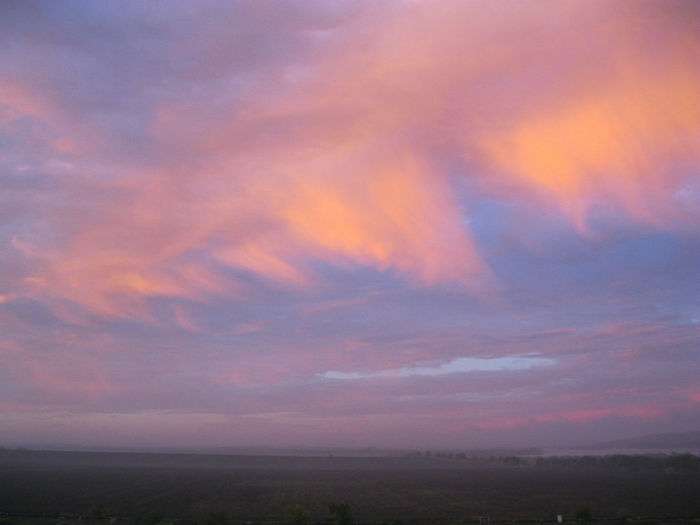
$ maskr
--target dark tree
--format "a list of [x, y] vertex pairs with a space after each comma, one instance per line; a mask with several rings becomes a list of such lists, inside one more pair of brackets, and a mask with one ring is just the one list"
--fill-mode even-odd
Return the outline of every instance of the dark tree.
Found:
[[329, 511], [332, 517], [334, 523], [338, 525], [352, 525], [354, 522], [350, 505], [347, 503], [334, 503], [329, 505]]
[[585, 507], [578, 510], [575, 515], [577, 521], [583, 523], [590, 523], [592, 520], [592, 514], [590, 508]]
[[291, 525], [309, 525], [311, 522], [311, 518], [308, 511], [302, 506], [297, 504], [291, 507], [288, 514], [288, 518], [287, 522]]

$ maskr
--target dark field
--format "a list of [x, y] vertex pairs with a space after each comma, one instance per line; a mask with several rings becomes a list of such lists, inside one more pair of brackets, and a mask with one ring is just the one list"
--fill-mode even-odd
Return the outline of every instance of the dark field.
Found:
[[493, 523], [554, 521], [556, 514], [563, 514], [566, 522], [586, 520], [584, 509], [589, 509], [595, 522], [607, 517], [612, 524], [627, 517], [630, 523], [700, 523], [700, 492], [700, 472], [694, 457], [671, 459], [574, 459], [550, 460], [486, 459], [374, 457], [370, 458], [245, 456], [215, 456], [211, 455], [0, 451], [0, 521], [1, 525], [73, 523], [81, 516], [83, 524], [132, 522], [153, 525], [160, 522], [207, 523], [330, 523], [329, 504], [348, 503], [356, 523], [475, 523], [481, 515], [488, 515]]

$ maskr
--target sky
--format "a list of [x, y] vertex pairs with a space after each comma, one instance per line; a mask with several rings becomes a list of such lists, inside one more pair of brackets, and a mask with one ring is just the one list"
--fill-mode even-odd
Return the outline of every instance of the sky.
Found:
[[111, 2], [5, 0], [0, 6], [0, 445], [357, 447], [462, 448], [493, 446], [567, 446], [650, 433], [700, 429], [700, 5], [695, 1], [279, 0]]

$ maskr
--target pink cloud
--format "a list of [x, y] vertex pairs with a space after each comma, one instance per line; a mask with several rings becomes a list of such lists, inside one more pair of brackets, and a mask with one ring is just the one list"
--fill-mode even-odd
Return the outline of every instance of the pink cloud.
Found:
[[[699, 201], [697, 140], [700, 133], [700, 44], [684, 2], [667, 9], [648, 3], [617, 8], [603, 2], [569, 1], [542, 3], [433, 1], [368, 3], [329, 9], [304, 4], [288, 16], [268, 7], [242, 7], [243, 36], [204, 7], [145, 40], [143, 49], [77, 31], [74, 48], [57, 46], [28, 18], [28, 41], [0, 60], [18, 79], [0, 81], [0, 139], [11, 146], [0, 152], [0, 333], [0, 393], [11, 398], [4, 406], [66, 411], [92, 431], [116, 428], [108, 413], [141, 431], [154, 431], [159, 421], [189, 437], [188, 419], [220, 430], [250, 418], [253, 437], [292, 428], [294, 436], [336, 437], [354, 421], [348, 438], [427, 439], [437, 431], [446, 442], [471, 433], [561, 427], [577, 429], [626, 423], [648, 426], [697, 408], [698, 397], [692, 372], [698, 337], [695, 292]], [[556, 364], [549, 370], [455, 370], [455, 363], [535, 355]], [[165, 27], [171, 20], [156, 9], [154, 19], [139, 10], [114, 18], [92, 13], [104, 25], [149, 19], [137, 27]]]
[[[589, 209], [601, 199], [637, 221], [670, 224], [686, 216], [673, 196], [684, 186], [684, 175], [673, 166], [693, 156], [691, 143], [700, 128], [699, 78], [693, 66], [698, 45], [691, 34], [685, 46], [670, 41], [652, 58], [637, 50], [639, 36], [631, 30], [641, 13], [618, 13], [612, 25], [598, 27], [595, 22], [611, 14], [601, 5], [569, 2], [556, 11], [536, 6], [513, 6], [509, 11], [446, 2], [410, 5], [381, 14], [381, 28], [360, 13], [309, 65], [305, 77], [281, 80], [281, 89], [246, 95], [235, 110], [210, 119], [208, 132], [200, 137], [178, 135], [178, 130], [190, 128], [197, 112], [181, 111], [166, 101], [158, 110], [154, 130], [161, 143], [189, 149], [197, 160], [179, 167], [177, 157], [153, 171], [131, 171], [116, 182], [89, 190], [106, 200], [96, 217], [75, 209], [67, 242], [51, 250], [35, 246], [40, 262], [30, 282], [37, 293], [77, 303], [100, 315], [146, 317], [151, 297], [198, 299], [239, 287], [207, 263], [182, 261], [198, 251], [210, 254], [219, 264], [264, 278], [278, 285], [305, 288], [318, 284], [313, 261], [391, 271], [419, 285], [453, 282], [478, 291], [489, 277], [455, 193], [456, 185], [436, 164], [430, 152], [445, 147], [479, 162], [470, 175], [495, 195], [510, 187], [508, 198], [551, 200], [583, 228]], [[575, 37], [561, 37], [573, 15], [608, 44], [583, 48]], [[539, 82], [536, 73], [550, 68], [581, 81], [559, 84]], [[481, 80], [508, 73], [510, 86], [485, 91]], [[532, 194], [511, 191], [518, 186], [532, 188]], [[17, 105], [29, 112], [34, 104]]]

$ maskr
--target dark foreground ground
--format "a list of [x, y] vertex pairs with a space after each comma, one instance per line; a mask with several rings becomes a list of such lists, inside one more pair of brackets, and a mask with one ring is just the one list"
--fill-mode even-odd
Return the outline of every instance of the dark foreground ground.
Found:
[[329, 505], [347, 504], [355, 523], [479, 523], [478, 516], [490, 516], [490, 523], [553, 523], [557, 514], [563, 514], [565, 523], [588, 521], [589, 512], [595, 522], [616, 523], [691, 523], [700, 524], [700, 470], [695, 458], [616, 460], [584, 459], [546, 460], [435, 458], [371, 458], [177, 455], [161, 454], [0, 451], [0, 525], [74, 525], [154, 524], [169, 523], [219, 525], [239, 523], [341, 523], [343, 511], [329, 512]]

